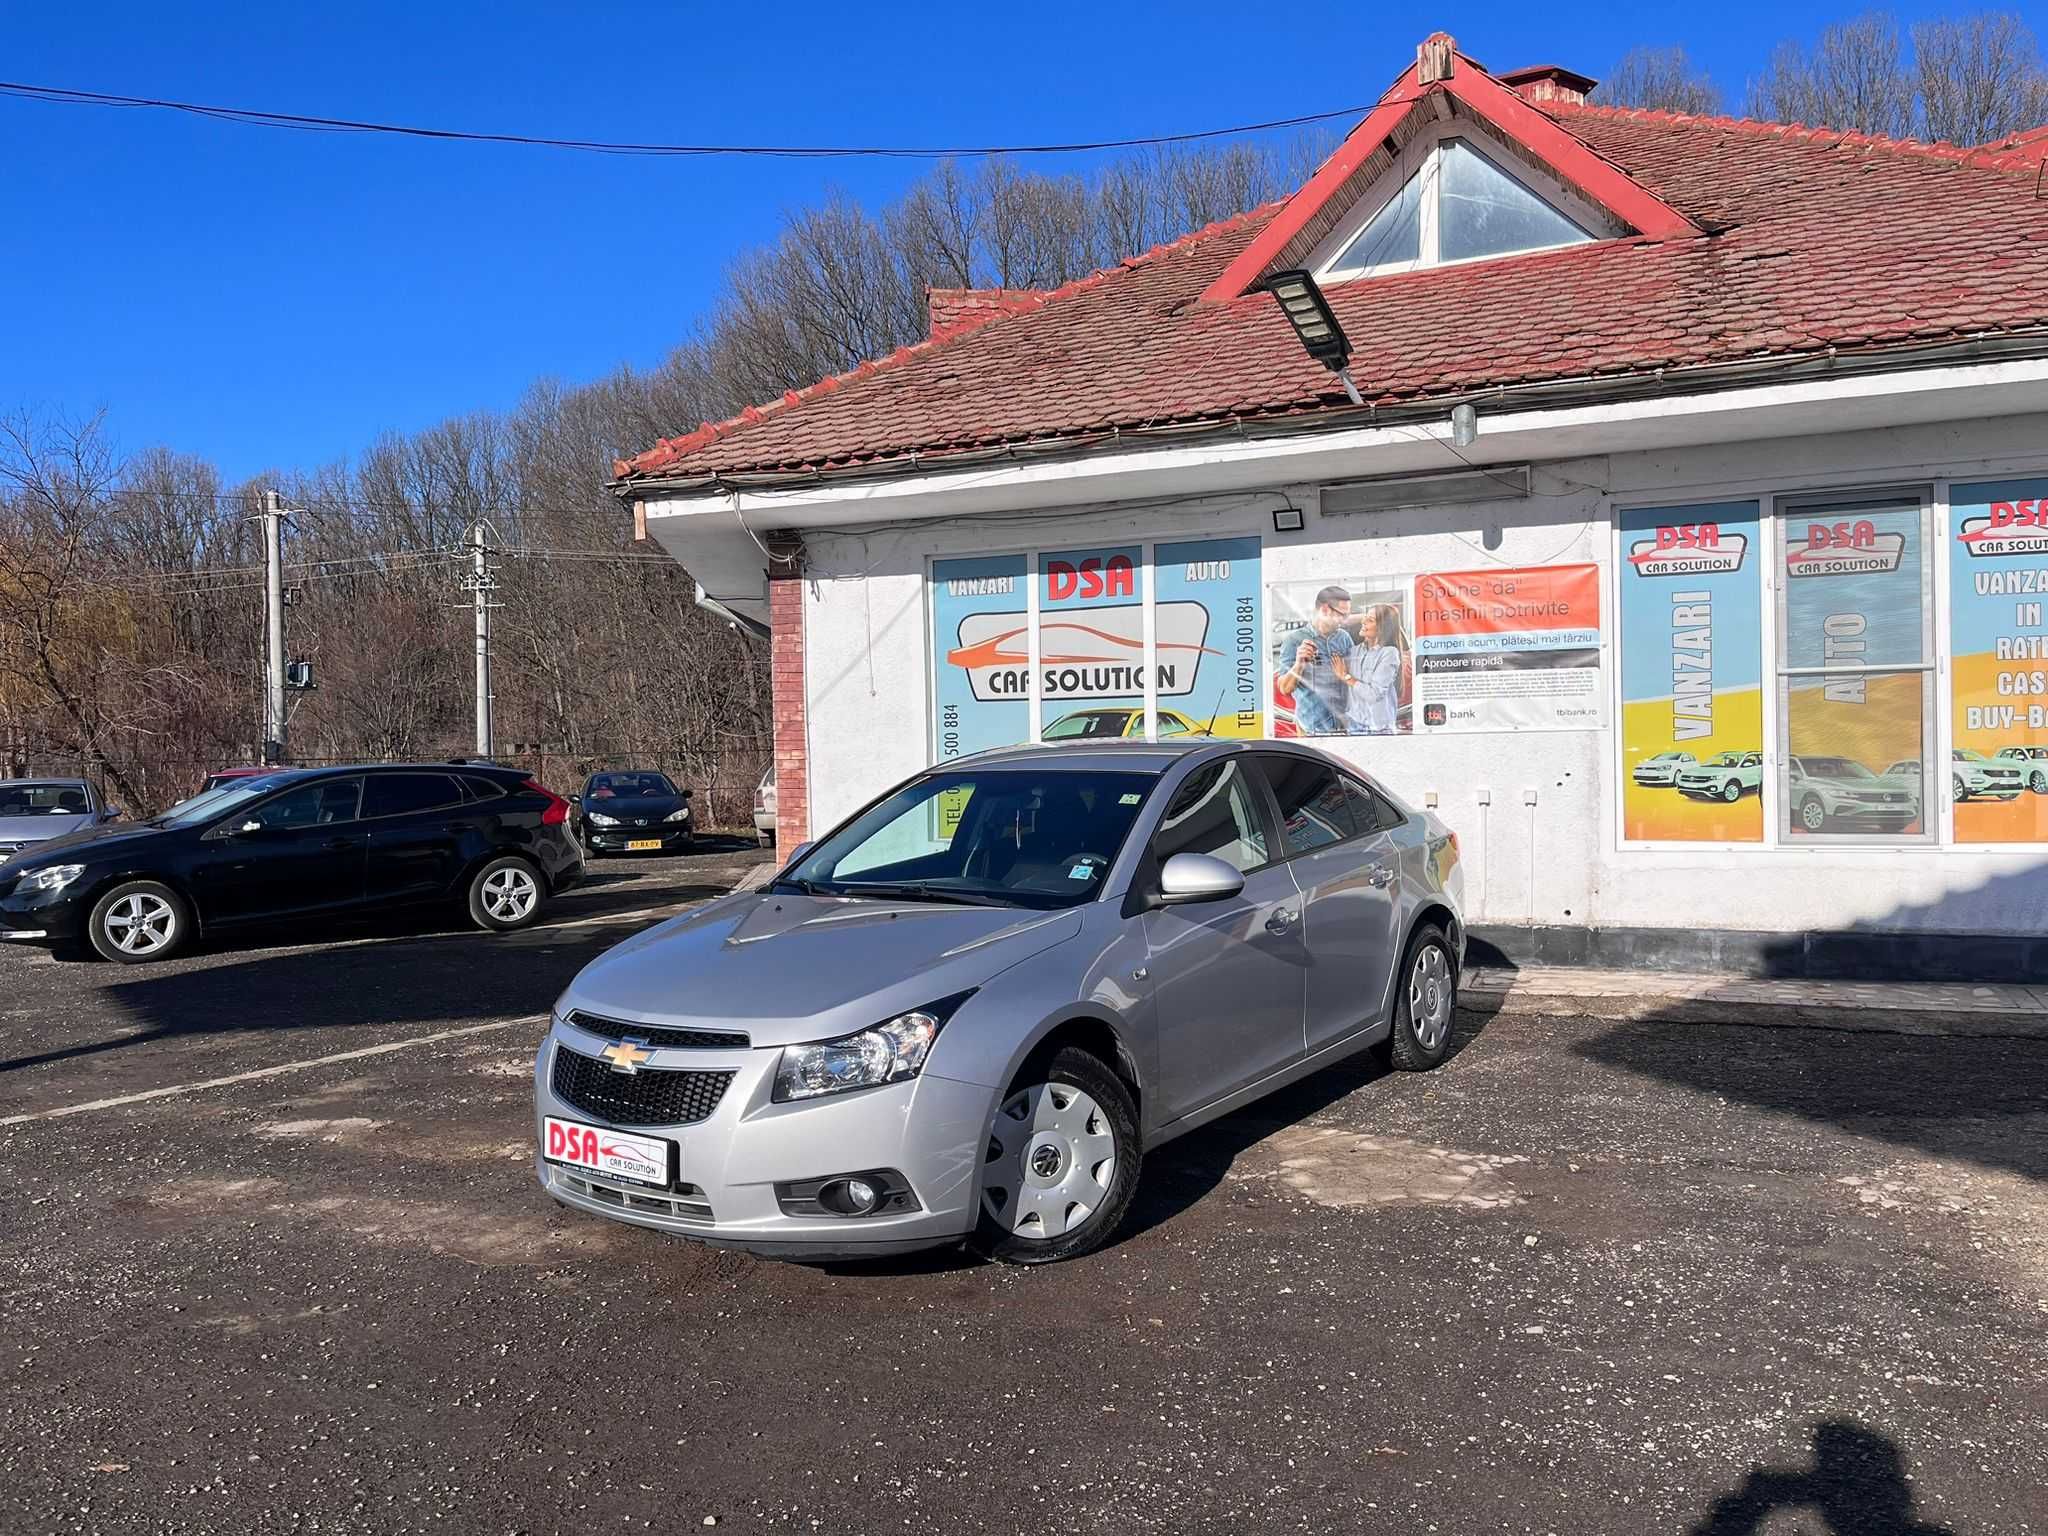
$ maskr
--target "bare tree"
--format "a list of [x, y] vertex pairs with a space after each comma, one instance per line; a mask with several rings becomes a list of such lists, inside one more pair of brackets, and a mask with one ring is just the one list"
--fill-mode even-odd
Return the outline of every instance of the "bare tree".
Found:
[[1707, 114], [1720, 111], [1721, 92], [1704, 71], [1695, 67], [1683, 46], [1655, 47], [1637, 46], [1625, 52], [1607, 77], [1600, 82], [1594, 94], [1600, 104], [1692, 114]]
[[1904, 136], [1914, 127], [1914, 80], [1906, 62], [1897, 20], [1887, 13], [1873, 12], [1825, 27], [1811, 53], [1790, 40], [1775, 49], [1763, 74], [1750, 83], [1748, 111], [1754, 117], [1874, 134]]
[[1927, 137], [1966, 146], [1984, 143], [2048, 122], [2048, 82], [2034, 34], [2018, 16], [2008, 13], [1983, 13], [1925, 22], [1913, 26], [1914, 71], [1920, 100], [1920, 131]]

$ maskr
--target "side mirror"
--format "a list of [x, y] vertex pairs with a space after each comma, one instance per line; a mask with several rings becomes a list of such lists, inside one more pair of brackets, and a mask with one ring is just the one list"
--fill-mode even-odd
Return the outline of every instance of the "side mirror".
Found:
[[104, 814], [104, 820], [110, 822], [117, 821], [123, 818], [124, 812], [120, 806], [112, 806], [107, 808]]
[[687, 787], [680, 789], [680, 798], [687, 800], [692, 798], [694, 794], [694, 789]]
[[1170, 856], [1161, 870], [1159, 899], [1162, 905], [1186, 904], [1226, 899], [1241, 893], [1245, 882], [1243, 874], [1226, 862], [1209, 855], [1184, 852]]
[[793, 868], [804, 860], [814, 848], [815, 842], [807, 841], [798, 844], [790, 852], [783, 864], [783, 869]]

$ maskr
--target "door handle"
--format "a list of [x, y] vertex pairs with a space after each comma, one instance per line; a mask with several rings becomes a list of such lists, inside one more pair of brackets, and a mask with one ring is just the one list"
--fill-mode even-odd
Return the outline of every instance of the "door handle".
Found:
[[324, 846], [329, 851], [341, 851], [349, 849], [357, 845], [355, 839], [350, 837], [336, 837], [330, 839]]
[[1384, 865], [1372, 866], [1367, 875], [1368, 883], [1375, 888], [1383, 888], [1390, 884], [1395, 877], [1395, 872], [1391, 867]]
[[1279, 935], [1287, 933], [1295, 922], [1296, 914], [1284, 908], [1275, 910], [1268, 918], [1264, 926], [1269, 932]]

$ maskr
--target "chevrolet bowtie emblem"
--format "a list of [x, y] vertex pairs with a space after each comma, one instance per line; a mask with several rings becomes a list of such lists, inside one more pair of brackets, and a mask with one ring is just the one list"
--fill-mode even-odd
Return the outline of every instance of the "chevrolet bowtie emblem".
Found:
[[606, 1046], [600, 1053], [601, 1057], [610, 1063], [613, 1071], [630, 1075], [636, 1073], [639, 1066], [652, 1059], [653, 1052], [639, 1043], [629, 1039], [615, 1042]]

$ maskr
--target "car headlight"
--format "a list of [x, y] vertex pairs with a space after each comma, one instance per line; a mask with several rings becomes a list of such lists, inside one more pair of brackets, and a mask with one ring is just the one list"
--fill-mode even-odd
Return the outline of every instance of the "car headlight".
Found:
[[672, 823], [688, 820], [690, 816], [690, 808], [685, 806], [669, 814], [663, 819], [667, 822]]
[[23, 877], [20, 888], [27, 891], [56, 891], [65, 888], [81, 876], [85, 866], [80, 863], [46, 867], [32, 872]]
[[601, 826], [614, 826], [619, 824], [620, 819], [595, 811], [587, 813], [587, 819], [591, 824]]
[[972, 993], [964, 993], [921, 1008], [910, 1010], [875, 1026], [838, 1039], [785, 1047], [778, 1063], [772, 1097], [775, 1102], [789, 1102], [882, 1085], [915, 1077], [923, 1066], [936, 1035], [953, 1012]]

